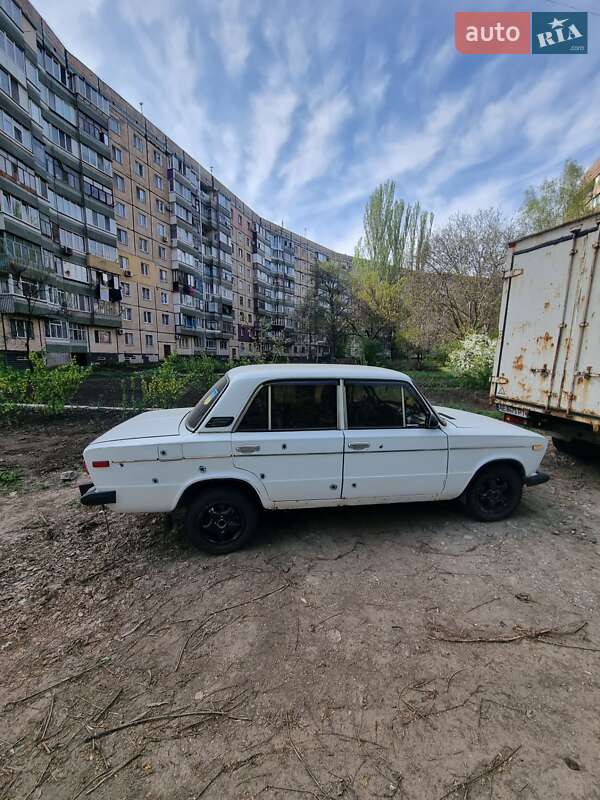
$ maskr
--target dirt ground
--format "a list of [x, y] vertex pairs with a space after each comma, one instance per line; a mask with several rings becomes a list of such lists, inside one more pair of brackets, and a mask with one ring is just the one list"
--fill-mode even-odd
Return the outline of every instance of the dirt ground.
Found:
[[216, 559], [194, 551], [157, 516], [124, 516], [79, 506], [75, 481], [62, 482], [61, 471], [78, 468], [83, 445], [115, 420], [96, 415], [3, 430], [0, 469], [18, 469], [23, 482], [0, 490], [0, 800], [164, 798], [175, 800], [230, 798], [336, 798], [577, 800], [600, 798], [600, 659], [599, 580], [600, 466], [577, 462], [550, 449], [544, 466], [552, 475], [551, 483], [527, 490], [520, 510], [507, 522], [486, 525], [468, 520], [455, 504], [431, 504], [265, 514], [257, 540], [244, 551]]

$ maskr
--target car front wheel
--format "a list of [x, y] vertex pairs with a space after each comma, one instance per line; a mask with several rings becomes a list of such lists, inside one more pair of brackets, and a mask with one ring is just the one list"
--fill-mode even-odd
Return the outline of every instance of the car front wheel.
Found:
[[189, 505], [185, 520], [186, 533], [192, 544], [203, 551], [213, 554], [225, 554], [242, 548], [252, 536], [256, 529], [258, 520], [258, 510], [255, 503], [242, 492], [234, 488], [208, 489], [197, 496]]
[[476, 519], [484, 521], [498, 521], [506, 518], [515, 510], [521, 500], [523, 483], [517, 469], [508, 464], [492, 464], [481, 471], [473, 480], [466, 491], [463, 500], [469, 514]]

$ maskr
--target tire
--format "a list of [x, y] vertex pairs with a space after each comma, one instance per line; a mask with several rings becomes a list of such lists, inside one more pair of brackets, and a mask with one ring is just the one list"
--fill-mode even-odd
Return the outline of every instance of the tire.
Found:
[[476, 475], [467, 489], [464, 496], [464, 504], [470, 516], [479, 520], [489, 522], [502, 520], [510, 516], [519, 504], [522, 495], [523, 483], [521, 476], [516, 468], [508, 464], [491, 464]]
[[185, 526], [187, 537], [194, 546], [203, 551], [212, 554], [226, 554], [240, 549], [250, 540], [256, 529], [258, 521], [258, 509], [256, 503], [241, 491], [235, 488], [224, 487], [204, 490], [191, 501], [185, 516]]

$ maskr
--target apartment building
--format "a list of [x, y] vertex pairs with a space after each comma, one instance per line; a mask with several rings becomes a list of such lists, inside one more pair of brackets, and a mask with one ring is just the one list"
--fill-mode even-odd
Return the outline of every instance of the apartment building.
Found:
[[0, 0], [0, 358], [11, 364], [24, 363], [26, 350], [45, 350], [50, 364], [74, 357], [81, 363], [155, 362], [175, 353], [191, 356], [205, 354], [231, 359], [263, 355], [275, 347], [295, 358], [309, 357], [297, 311], [309, 289], [313, 264], [322, 259], [350, 260], [259, 216], [221, 182], [69, 52], [27, 0]]
[[588, 203], [591, 211], [600, 208], [600, 159], [597, 159], [587, 171], [585, 175], [585, 180], [591, 184], [591, 190]]

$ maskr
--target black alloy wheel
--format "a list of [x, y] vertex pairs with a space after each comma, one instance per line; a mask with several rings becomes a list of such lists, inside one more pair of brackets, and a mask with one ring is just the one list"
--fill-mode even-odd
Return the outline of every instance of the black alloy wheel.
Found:
[[523, 483], [522, 477], [516, 468], [510, 464], [493, 464], [484, 468], [475, 477], [465, 492], [463, 501], [470, 515], [477, 519], [484, 521], [498, 521], [506, 518], [515, 510], [521, 500]]
[[246, 493], [234, 487], [225, 486], [221, 488], [209, 488], [199, 493], [190, 504], [186, 512], [185, 525], [188, 538], [193, 545], [205, 552], [213, 554], [225, 554], [242, 548], [254, 534], [258, 520], [258, 505]]

